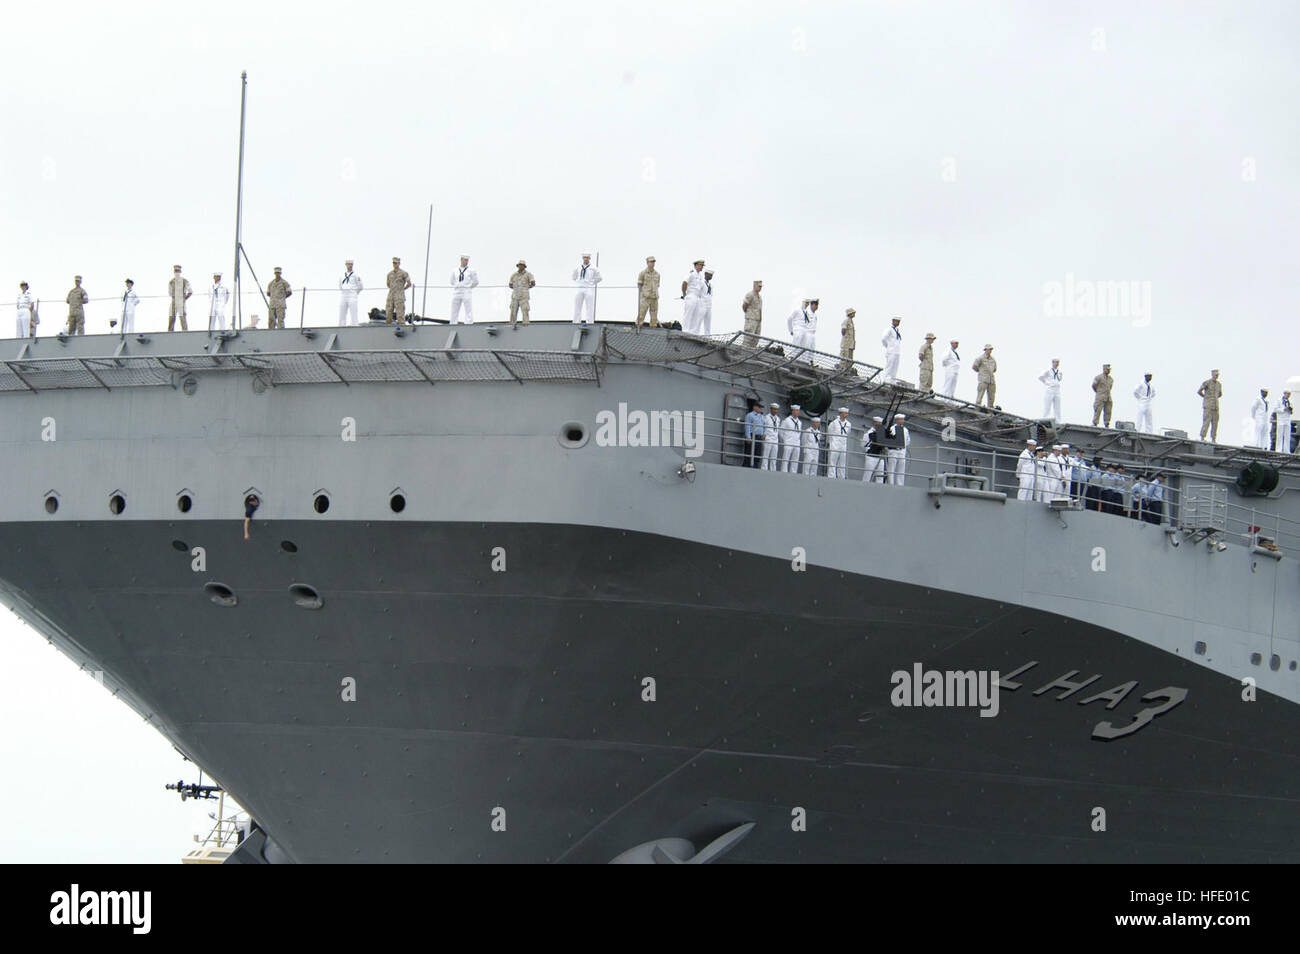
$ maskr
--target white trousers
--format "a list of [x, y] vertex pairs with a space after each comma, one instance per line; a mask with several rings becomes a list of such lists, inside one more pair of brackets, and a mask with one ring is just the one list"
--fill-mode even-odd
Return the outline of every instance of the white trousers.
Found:
[[589, 323], [594, 322], [595, 288], [583, 286], [578, 288], [574, 301], [573, 323]]
[[24, 309], [17, 310], [16, 331], [17, 337], [22, 338], [26, 338], [30, 337], [30, 327], [31, 314], [30, 310]]
[[1291, 442], [1290, 438], [1291, 426], [1291, 418], [1283, 420], [1280, 416], [1277, 423], [1277, 452], [1291, 454]]
[[711, 321], [712, 301], [711, 297], [706, 297], [701, 299], [697, 310], [696, 325], [696, 334], [707, 335], [711, 334]]
[[[468, 291], [453, 291], [451, 299], [451, 311], [450, 320], [451, 324], [460, 323], [473, 324], [472, 294]], [[463, 321], [459, 320], [463, 308]]]
[[1019, 488], [1017, 496], [1018, 500], [1034, 500], [1034, 476], [1019, 477]]
[[805, 475], [813, 476], [817, 474], [820, 452], [816, 449], [805, 449], [803, 453], [802, 462], [802, 468], [801, 472]]
[[122, 333], [131, 334], [135, 332], [135, 315], [133, 310], [129, 310], [124, 313], [122, 320]]
[[1043, 417], [1051, 420], [1055, 423], [1059, 424], [1061, 411], [1060, 389], [1048, 389], [1044, 395], [1044, 406]]
[[1136, 423], [1135, 425], [1137, 432], [1150, 434], [1154, 433], [1152, 414], [1152, 410], [1150, 405], [1145, 406], [1139, 405]]
[[827, 476], [831, 478], [840, 479], [846, 479], [846, 471], [845, 467], [847, 454], [847, 449], [837, 450], [833, 449], [828, 452], [828, 459]]
[[1269, 425], [1266, 418], [1263, 422], [1256, 420], [1254, 423], [1255, 429], [1254, 446], [1261, 448], [1267, 448], [1268, 444], [1268, 435]]
[[887, 455], [887, 478], [886, 482], [898, 486], [904, 486], [906, 466], [906, 452], [901, 450], [888, 450]]
[[888, 382], [894, 382], [897, 378], [901, 352], [895, 352], [886, 354], [886, 364], [884, 370], [884, 379]]
[[772, 436], [764, 439], [761, 470], [778, 470], [778, 440]]
[[956, 370], [945, 373], [943, 388], [941, 393], [945, 396], [950, 397], [954, 397], [958, 374]]
[[343, 294], [340, 299], [338, 324], [342, 326], [347, 325], [357, 326], [358, 322], [358, 297], [354, 294]]
[[798, 473], [800, 448], [798, 443], [791, 442], [783, 444], [780, 471], [784, 473]]
[[882, 483], [886, 482], [885, 463], [885, 459], [881, 457], [868, 454], [865, 457], [865, 462], [863, 478], [863, 482], [871, 482]]
[[698, 298], [687, 297], [683, 301], [682, 331], [693, 334], [698, 334], [698, 316], [702, 300]]
[[796, 328], [792, 336], [793, 346], [799, 349], [815, 350], [815, 333]]
[[210, 315], [209, 330], [218, 330], [222, 331], [226, 330], [226, 319], [224, 314], [224, 310], [217, 310]]

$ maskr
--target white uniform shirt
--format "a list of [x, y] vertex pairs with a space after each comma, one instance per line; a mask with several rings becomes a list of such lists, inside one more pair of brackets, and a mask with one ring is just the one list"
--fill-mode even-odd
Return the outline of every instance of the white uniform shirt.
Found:
[[791, 414], [784, 419], [781, 423], [781, 442], [783, 445], [790, 444], [799, 445], [801, 440], [803, 422], [802, 418], [796, 418]]
[[210, 292], [210, 317], [224, 314], [225, 307], [229, 299], [229, 292], [223, 284], [218, 283], [214, 285]]
[[803, 431], [803, 449], [806, 452], [819, 448], [825, 434], [820, 427], [814, 427], [811, 425]]
[[954, 372], [959, 370], [960, 363], [960, 359], [955, 350], [950, 347], [948, 351], [942, 360], [941, 364], [946, 372]]
[[1034, 477], [1035, 454], [1026, 449], [1019, 454], [1015, 472], [1017, 479], [1023, 484], [1028, 484], [1029, 480]]
[[1154, 387], [1148, 382], [1143, 383], [1133, 390], [1134, 397], [1140, 401], [1145, 406], [1149, 404], [1156, 394]]
[[125, 291], [123, 298], [123, 318], [132, 318], [139, 303], [139, 297], [133, 287]]
[[[1049, 392], [1059, 392], [1061, 385], [1061, 373], [1058, 368], [1050, 368], [1039, 376], [1039, 380], [1044, 384]], [[945, 367], [947, 363], [945, 359]]]
[[20, 292], [17, 298], [16, 305], [18, 312], [26, 311], [31, 312], [33, 307], [34, 299], [30, 292]]
[[833, 451], [847, 451], [847, 440], [852, 431], [852, 425], [850, 420], [837, 418], [828, 425], [826, 430], [829, 449]]
[[450, 282], [454, 292], [467, 292], [480, 284], [476, 271], [468, 265], [463, 268], [457, 267], [451, 274]]
[[590, 264], [579, 266], [573, 270], [572, 277], [573, 281], [580, 287], [588, 287], [593, 288], [604, 279], [601, 275], [595, 265]]
[[776, 441], [783, 422], [778, 414], [770, 413], [764, 417], [764, 439], [770, 441]]
[[688, 299], [698, 299], [703, 297], [705, 293], [705, 282], [702, 271], [697, 271], [693, 269], [688, 274], [686, 281], [687, 286], [685, 296]]
[[344, 296], [357, 297], [363, 289], [363, 284], [358, 274], [354, 271], [345, 273], [339, 282], [339, 287]]
[[787, 321], [788, 330], [791, 335], [802, 334], [815, 335], [817, 324], [817, 313], [809, 308], [800, 308], [791, 313]]
[[901, 353], [901, 332], [891, 325], [884, 334], [881, 340], [887, 355], [892, 357], [893, 355]]
[[1252, 417], [1256, 424], [1267, 424], [1270, 411], [1270, 407], [1269, 403], [1265, 398], [1259, 397], [1253, 403], [1250, 410]]

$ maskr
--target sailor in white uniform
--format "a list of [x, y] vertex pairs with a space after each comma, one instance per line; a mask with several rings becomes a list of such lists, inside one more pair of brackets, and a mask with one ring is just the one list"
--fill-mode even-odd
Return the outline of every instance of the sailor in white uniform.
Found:
[[714, 273], [712, 269], [706, 267], [703, 273], [704, 281], [704, 292], [699, 301], [696, 319], [697, 334], [706, 335], [711, 335], [711, 319], [713, 299], [712, 292], [712, 281]]
[[832, 421], [827, 429], [828, 459], [827, 477], [844, 480], [847, 476], [847, 456], [848, 438], [852, 431], [852, 424], [848, 417], [850, 408], [840, 407], [838, 411], [838, 418]]
[[1152, 406], [1156, 392], [1151, 383], [1152, 374], [1148, 373], [1144, 375], [1144, 383], [1135, 388], [1133, 393], [1137, 402], [1138, 410], [1135, 428], [1138, 432], [1151, 434], [1155, 432], [1153, 422]]
[[901, 438], [903, 446], [899, 448], [890, 448], [887, 452], [887, 482], [897, 486], [904, 486], [907, 460], [907, 449], [910, 444], [910, 434], [904, 425], [905, 414], [899, 413], [894, 416], [894, 424], [891, 431], [894, 436]]
[[872, 420], [874, 425], [864, 433], [862, 444], [865, 456], [863, 482], [885, 483], [885, 456], [884, 449], [877, 444], [876, 437], [884, 435], [884, 426], [883, 417], [875, 416]]
[[1276, 449], [1278, 453], [1291, 454], [1291, 429], [1293, 410], [1290, 398], [1291, 392], [1284, 390], [1281, 401], [1276, 410], [1276, 422], [1277, 426]]
[[123, 295], [122, 322], [122, 333], [131, 334], [135, 332], [134, 322], [136, 309], [139, 303], [139, 297], [133, 288], [133, 281], [128, 278], [125, 282], [126, 288]]
[[885, 350], [885, 366], [883, 376], [886, 383], [891, 383], [897, 380], [897, 375], [901, 354], [901, 333], [898, 329], [902, 319], [894, 316], [891, 320], [891, 324], [882, 337], [882, 345]]
[[944, 381], [942, 394], [947, 397], [954, 397], [960, 365], [960, 358], [957, 351], [959, 340], [953, 339], [950, 343], [950, 349], [941, 361], [944, 372]]
[[1045, 385], [1043, 417], [1052, 420], [1054, 424], [1059, 424], [1061, 416], [1061, 383], [1062, 377], [1059, 368], [1059, 359], [1053, 358], [1051, 362], [1051, 367], [1038, 378]]
[[1250, 409], [1250, 413], [1254, 423], [1254, 446], [1266, 449], [1268, 448], [1268, 434], [1269, 422], [1272, 406], [1267, 399], [1268, 389], [1261, 389], [1259, 398], [1254, 401]]
[[682, 324], [682, 331], [692, 334], [699, 334], [699, 312], [705, 292], [705, 282], [703, 272], [705, 261], [701, 259], [694, 262], [693, 267], [682, 284], [683, 313]]
[[596, 287], [603, 279], [596, 266], [591, 265], [591, 253], [582, 253], [582, 263], [573, 270], [572, 277], [576, 287], [574, 303], [573, 324], [593, 324], [595, 316]]
[[1036, 449], [1035, 464], [1034, 500], [1044, 502], [1049, 499], [1049, 492], [1051, 484], [1047, 448], [1041, 447]]
[[782, 421], [779, 413], [779, 405], [776, 401], [769, 404], [769, 410], [764, 419], [764, 445], [762, 454], [763, 458], [761, 469], [765, 471], [778, 471], [778, 453]]
[[[480, 283], [475, 269], [469, 268], [469, 255], [461, 255], [459, 267], [451, 273], [450, 283], [452, 287], [450, 320], [452, 324], [460, 323], [473, 324], [472, 291]], [[459, 320], [463, 309], [464, 321]]]
[[798, 349], [815, 349], [815, 338], [817, 322], [816, 300], [808, 299], [802, 302], [802, 306], [791, 313], [787, 321], [787, 325], [794, 347]]
[[353, 269], [353, 260], [345, 260], [345, 272], [338, 282], [340, 293], [339, 313], [338, 324], [342, 326], [351, 325], [355, 327], [358, 323], [358, 307], [359, 295], [363, 288], [363, 283], [359, 276]]
[[801, 467], [801, 473], [808, 476], [815, 476], [819, 473], [821, 448], [824, 438], [824, 432], [821, 428], [821, 418], [814, 415], [809, 422], [809, 427], [803, 431], [803, 451]]
[[799, 467], [799, 456], [802, 448], [803, 422], [800, 415], [801, 406], [793, 403], [790, 407], [790, 414], [781, 423], [781, 444], [782, 454], [780, 471], [784, 473], [798, 473]]
[[16, 333], [18, 338], [27, 338], [31, 336], [31, 320], [35, 305], [34, 298], [30, 293], [28, 283], [20, 282], [20, 291], [16, 303]]
[[213, 285], [209, 293], [210, 300], [209, 331], [217, 330], [226, 331], [225, 309], [230, 297], [229, 291], [221, 281], [222, 276], [219, 272], [213, 274]]
[[1066, 482], [1067, 466], [1063, 445], [1053, 445], [1052, 451], [1048, 456], [1050, 484], [1048, 488], [1049, 494], [1047, 499], [1054, 499], [1066, 495]]
[[1016, 498], [1023, 501], [1035, 499], [1035, 457], [1037, 442], [1033, 439], [1027, 439], [1026, 447], [1020, 454], [1018, 458], [1015, 472], [1019, 488]]

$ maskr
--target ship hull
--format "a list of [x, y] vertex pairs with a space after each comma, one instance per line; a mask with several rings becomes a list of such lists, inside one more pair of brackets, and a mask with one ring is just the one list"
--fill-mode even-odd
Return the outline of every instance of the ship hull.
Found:
[[[723, 857], [733, 861], [937, 861], [1239, 862], [1300, 861], [1300, 756], [1292, 703], [1263, 692], [1251, 700], [1239, 681], [1181, 656], [1041, 606], [1021, 605], [634, 530], [561, 524], [430, 521], [255, 521], [247, 543], [236, 520], [7, 523], [0, 527], [0, 588], [18, 613], [104, 679], [246, 806], [286, 858], [296, 861], [605, 861], [652, 839], [686, 838], [698, 847], [746, 822], [756, 823]], [[998, 671], [1017, 685], [1000, 688], [996, 716], [985, 717], [976, 705], [899, 706], [893, 673], [923, 670]], [[1125, 726], [1170, 687], [1187, 691], [1185, 699], [1125, 738], [1095, 738], [1099, 723]], [[295, 585], [311, 587], [321, 605], [306, 608]], [[1085, 699], [1134, 681], [1121, 698]]]

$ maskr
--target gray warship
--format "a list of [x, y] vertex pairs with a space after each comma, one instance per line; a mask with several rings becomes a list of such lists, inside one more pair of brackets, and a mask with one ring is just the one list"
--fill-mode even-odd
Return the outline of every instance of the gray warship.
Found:
[[[1164, 435], [1039, 422], [882, 380], [881, 369], [738, 334], [704, 337], [619, 323], [418, 325], [65, 337], [10, 341], [0, 372], [4, 499], [0, 504], [0, 596], [25, 622], [102, 681], [250, 812], [257, 825], [229, 862], [934, 862], [1300, 862], [1300, 468], [1293, 457]], [[1169, 477], [1170, 501], [1159, 525], [1081, 508], [1076, 501], [1016, 500], [1015, 460], [1027, 437], [1062, 441]], [[743, 467], [743, 415], [753, 399], [852, 409], [847, 480]], [[892, 673], [925, 670], [1000, 672], [996, 718], [962, 706], [894, 706]], [[902, 409], [913, 437], [903, 486], [864, 483], [861, 432], [873, 414]], [[244, 540], [244, 501], [261, 499]]]

